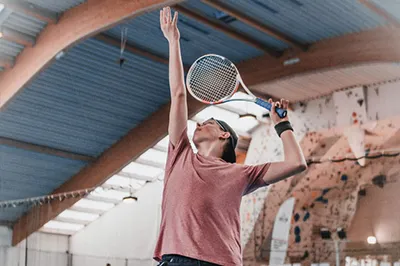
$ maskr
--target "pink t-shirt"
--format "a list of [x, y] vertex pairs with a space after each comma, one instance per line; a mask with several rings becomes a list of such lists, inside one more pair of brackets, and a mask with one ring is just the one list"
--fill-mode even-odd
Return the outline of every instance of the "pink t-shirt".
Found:
[[185, 129], [175, 147], [169, 142], [168, 157], [166, 164], [162, 208], [161, 228], [154, 254], [154, 259], [160, 261], [162, 255], [175, 254], [193, 258], [221, 265], [242, 265], [242, 251], [240, 239], [240, 206], [242, 196], [255, 190], [260, 187], [267, 185], [262, 178], [269, 168], [270, 163], [252, 166], [228, 163], [219, 158], [209, 158], [193, 152]]

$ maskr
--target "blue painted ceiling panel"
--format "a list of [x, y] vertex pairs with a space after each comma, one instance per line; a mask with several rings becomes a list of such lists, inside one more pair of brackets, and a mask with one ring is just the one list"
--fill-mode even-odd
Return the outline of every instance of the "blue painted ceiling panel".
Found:
[[0, 136], [12, 138], [22, 141], [92, 156], [97, 156], [123, 136], [132, 128], [143, 121], [152, 113], [169, 100], [168, 73], [167, 65], [156, 63], [132, 54], [126, 53], [126, 62], [121, 69], [117, 61], [119, 57], [119, 50], [96, 40], [89, 39], [68, 51], [64, 57], [54, 63], [37, 77], [0, 115]]
[[[19, 149], [4, 145], [0, 145], [0, 201], [20, 199], [45, 195], [49, 193], [62, 184], [67, 179], [79, 171], [87, 163], [50, 155]], [[26, 209], [26, 207], [20, 207], [9, 209], [0, 209], [0, 221], [13, 221], [21, 215]]]
[[4, 23], [3, 25], [10, 28], [22, 33], [23, 33], [32, 37], [37, 37], [39, 33], [43, 30], [47, 23], [32, 17], [19, 13], [17, 13], [13, 12], [7, 19]]
[[369, 0], [377, 7], [386, 12], [394, 18], [398, 20], [400, 23], [400, 1], [396, 0]]
[[4, 39], [0, 38], [0, 54], [9, 57], [16, 57], [23, 49], [25, 47], [19, 44], [8, 41]]
[[[181, 35], [181, 47], [184, 64], [190, 65], [199, 57], [208, 53], [214, 53], [222, 55], [236, 62], [262, 55], [264, 52], [259, 50], [230, 37], [223, 33], [199, 22], [180, 14], [178, 23]], [[128, 28], [128, 43], [145, 49], [166, 58], [168, 57], [168, 44], [160, 29], [159, 22], [159, 10], [143, 15], [113, 28], [105, 33], [119, 40], [121, 39], [121, 31], [124, 27]]]
[[[125, 51], [124, 56], [126, 60], [121, 69], [119, 65], [120, 49], [94, 39], [88, 39], [66, 51], [64, 56], [54, 62], [37, 76], [0, 114], [0, 136], [95, 157], [99, 155], [163, 105], [169, 101], [168, 66]], [[312, 43], [319, 40], [378, 27], [388, 22], [383, 19], [355, 0], [327, 1], [303, 0], [250, 0], [246, 1], [226, 0], [224, 3], [239, 11], [304, 43]], [[86, 163], [17, 149], [6, 146], [0, 146], [0, 200], [6, 200], [30, 197], [48, 194], [79, 171]], [[183, 60], [186, 65], [190, 65], [198, 57], [208, 53], [220, 54], [238, 62], [262, 55], [264, 52], [239, 41], [213, 28], [180, 14], [179, 29], [180, 27]], [[123, 27], [128, 27], [128, 43], [139, 47], [168, 59], [168, 44], [159, 28], [159, 11], [154, 10], [104, 32], [119, 41]], [[33, 37], [38, 35], [46, 25], [45, 22], [20, 14], [12, 13], [3, 24]], [[269, 46], [282, 50], [287, 48], [286, 44], [254, 29], [239, 21], [230, 21], [229, 26]], [[58, 13], [84, 1], [78, 0], [56, 1], [50, 0], [30, 0], [34, 3]], [[196, 0], [190, 0], [182, 5], [207, 17], [215, 17], [217, 10], [207, 6]], [[23, 47], [0, 40], [1, 54], [13, 57], [19, 54]], [[15, 221], [27, 208], [19, 207], [6, 212], [0, 209], [0, 220]]]
[[86, 0], [28, 0], [28, 2], [32, 3], [50, 11], [58, 13], [61, 13], [82, 3], [86, 2]]
[[270, 26], [287, 35], [292, 36], [299, 41], [305, 43], [312, 43], [323, 39], [330, 38], [350, 33], [371, 29], [380, 26], [385, 25], [387, 21], [370, 10], [357, 0], [324, 1], [306, 0], [284, 0], [280, 1], [270, 0], [251, 0], [245, 1], [231, 0], [227, 0], [223, 2], [232, 8], [241, 12], [257, 20], [266, 25]]
[[[205, 4], [200, 1], [191, 0], [181, 3], [186, 8], [196, 12], [212, 20], [221, 21], [219, 22], [223, 24], [234, 29], [238, 32], [245, 35], [250, 37], [270, 47], [275, 48], [275, 50], [280, 51], [288, 48], [289, 46], [285, 43], [266, 34], [236, 19], [230, 20], [233, 17], [226, 16], [226, 14], [216, 9]], [[225, 14], [225, 18], [223, 19], [220, 17], [224, 17]]]

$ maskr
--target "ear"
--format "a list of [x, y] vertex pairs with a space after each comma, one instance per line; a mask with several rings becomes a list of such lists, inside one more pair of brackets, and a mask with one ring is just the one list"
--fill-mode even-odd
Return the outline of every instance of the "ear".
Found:
[[228, 132], [221, 132], [220, 137], [221, 139], [225, 139], [224, 140], [229, 138], [230, 137], [230, 133]]

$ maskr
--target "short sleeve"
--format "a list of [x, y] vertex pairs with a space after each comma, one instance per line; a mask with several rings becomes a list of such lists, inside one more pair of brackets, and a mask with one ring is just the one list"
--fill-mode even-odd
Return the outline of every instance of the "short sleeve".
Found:
[[245, 171], [248, 179], [248, 183], [243, 194], [244, 195], [248, 194], [255, 191], [256, 190], [261, 187], [267, 186], [268, 184], [264, 181], [263, 177], [267, 172], [269, 168], [271, 163], [264, 163], [266, 164], [253, 165], [249, 165], [245, 166]]
[[169, 140], [168, 148], [166, 165], [165, 169], [166, 173], [169, 172], [174, 165], [177, 159], [185, 150], [190, 149], [191, 151], [191, 147], [190, 142], [187, 135], [187, 128], [185, 128], [182, 132], [180, 137], [179, 137], [178, 141], [175, 146]]

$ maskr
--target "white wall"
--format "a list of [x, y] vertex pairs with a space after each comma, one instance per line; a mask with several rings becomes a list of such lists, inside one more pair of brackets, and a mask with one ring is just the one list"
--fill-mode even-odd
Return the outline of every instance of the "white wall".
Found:
[[149, 183], [137, 193], [138, 201], [131, 204], [122, 203], [106, 213], [99, 219], [95, 221], [79, 232], [70, 238], [70, 251], [73, 255], [73, 266], [96, 265], [104, 266], [108, 262], [115, 266], [125, 266], [125, 259], [128, 259], [128, 265], [154, 265], [152, 257], [158, 234], [163, 183], [159, 182], [156, 183]]
[[398, 104], [398, 99], [400, 99], [400, 82], [393, 83], [389, 83], [384, 85], [368, 88], [366, 95], [367, 105], [367, 115], [370, 120], [380, 120], [392, 117], [400, 114], [400, 104]]
[[[27, 266], [67, 266], [67, 262], [68, 256], [67, 252], [68, 248], [68, 236], [55, 235], [42, 233], [35, 233], [28, 238], [28, 249]], [[0, 226], [0, 266], [18, 266], [25, 265], [25, 256], [26, 242], [24, 241], [15, 247], [11, 247], [12, 230], [6, 227]]]
[[[295, 130], [296, 140], [301, 141], [307, 132], [346, 127], [359, 125], [400, 115], [400, 106], [397, 102], [400, 97], [400, 82], [381, 85], [365, 89], [361, 87], [336, 92], [328, 96], [302, 103], [294, 103], [294, 111], [290, 113], [290, 119]], [[280, 205], [290, 183], [283, 183], [278, 185], [274, 193], [269, 193], [270, 187], [260, 189], [244, 197], [242, 201], [241, 210], [242, 229], [241, 233], [244, 250], [244, 260], [253, 261], [256, 247], [262, 244], [261, 241], [266, 235], [273, 223], [275, 214]], [[254, 164], [283, 160], [283, 149], [282, 142], [276, 134], [272, 124], [265, 124], [254, 130], [245, 163]], [[358, 131], [349, 131], [346, 135], [354, 153], [364, 151], [363, 140], [359, 138]], [[261, 211], [267, 226], [256, 223]]]

